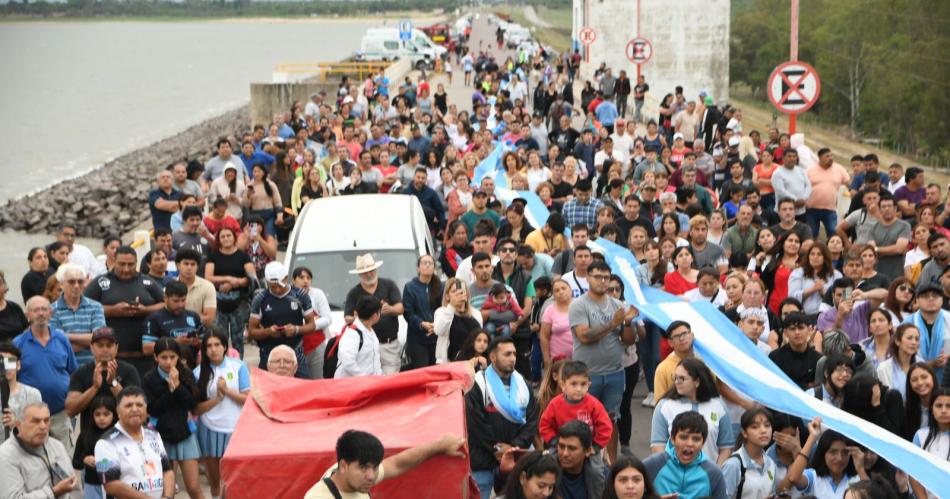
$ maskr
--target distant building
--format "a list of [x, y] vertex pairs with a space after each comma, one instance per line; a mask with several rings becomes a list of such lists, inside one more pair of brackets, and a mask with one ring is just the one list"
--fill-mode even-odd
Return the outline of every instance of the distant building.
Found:
[[656, 103], [667, 93], [672, 93], [677, 85], [683, 86], [686, 99], [696, 99], [699, 91], [706, 90], [720, 106], [729, 99], [729, 68], [730, 0], [573, 0], [573, 19], [572, 38], [575, 46], [585, 55], [585, 46], [579, 42], [579, 33], [584, 26], [594, 28], [596, 39], [587, 49], [589, 71], [581, 75], [584, 79], [590, 78], [602, 61], [613, 69], [614, 76], [623, 68], [631, 78], [635, 80], [636, 66], [627, 59], [625, 48], [630, 40], [637, 36], [637, 13], [639, 5], [640, 37], [648, 39], [652, 45], [652, 58], [641, 67], [651, 90], [645, 111], [649, 110], [648, 116], [655, 116]]

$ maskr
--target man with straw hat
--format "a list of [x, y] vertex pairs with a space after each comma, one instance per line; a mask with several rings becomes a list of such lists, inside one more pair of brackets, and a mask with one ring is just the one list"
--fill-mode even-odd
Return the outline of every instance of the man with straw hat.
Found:
[[379, 349], [380, 360], [383, 374], [392, 374], [399, 371], [401, 364], [401, 347], [398, 340], [398, 317], [403, 314], [403, 307], [401, 293], [397, 285], [391, 280], [378, 276], [378, 269], [383, 265], [384, 261], [376, 261], [371, 253], [357, 256], [355, 269], [348, 272], [359, 276], [360, 282], [347, 293], [344, 306], [345, 319], [347, 324], [352, 324], [355, 317], [354, 311], [360, 298], [364, 296], [375, 296], [381, 303], [380, 318], [373, 328], [380, 344]]

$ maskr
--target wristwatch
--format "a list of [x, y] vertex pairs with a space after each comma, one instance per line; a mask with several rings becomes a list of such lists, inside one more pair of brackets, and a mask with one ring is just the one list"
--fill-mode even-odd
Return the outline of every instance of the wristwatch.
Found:
[[111, 385], [113, 388], [117, 388], [119, 385], [119, 381], [118, 383], [117, 379], [114, 379], [111, 384]]

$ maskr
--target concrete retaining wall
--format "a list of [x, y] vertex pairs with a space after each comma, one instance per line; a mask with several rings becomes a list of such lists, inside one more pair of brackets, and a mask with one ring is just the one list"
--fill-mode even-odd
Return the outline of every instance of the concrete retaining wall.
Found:
[[582, 79], [590, 79], [595, 69], [603, 62], [613, 69], [615, 75], [623, 69], [635, 81], [636, 66], [626, 58], [625, 47], [637, 34], [637, 5], [640, 4], [640, 36], [651, 41], [653, 52], [652, 58], [641, 68], [651, 89], [650, 96], [658, 102], [667, 93], [672, 93], [677, 85], [682, 85], [687, 99], [696, 99], [699, 92], [705, 89], [719, 105], [729, 100], [729, 48], [730, 4], [728, 0], [597, 0], [573, 0], [574, 21], [573, 38], [577, 42], [579, 30], [586, 25], [594, 28], [597, 38], [589, 48], [589, 62], [581, 73]]
[[[340, 78], [329, 78], [320, 82], [311, 81], [282, 83], [251, 83], [250, 88], [250, 112], [251, 126], [259, 124], [266, 126], [272, 123], [275, 113], [288, 111], [294, 101], [300, 101], [305, 103], [309, 100], [309, 96], [316, 92], [325, 91], [328, 96], [334, 96], [339, 86]], [[388, 67], [385, 72], [391, 83], [391, 90], [395, 89], [412, 68], [411, 63], [407, 58], [395, 62]]]

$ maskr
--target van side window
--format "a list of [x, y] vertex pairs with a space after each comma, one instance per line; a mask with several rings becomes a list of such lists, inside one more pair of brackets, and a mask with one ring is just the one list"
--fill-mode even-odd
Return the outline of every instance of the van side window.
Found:
[[395, 51], [399, 49], [399, 43], [395, 41], [385, 41], [384, 44], [385, 49]]

